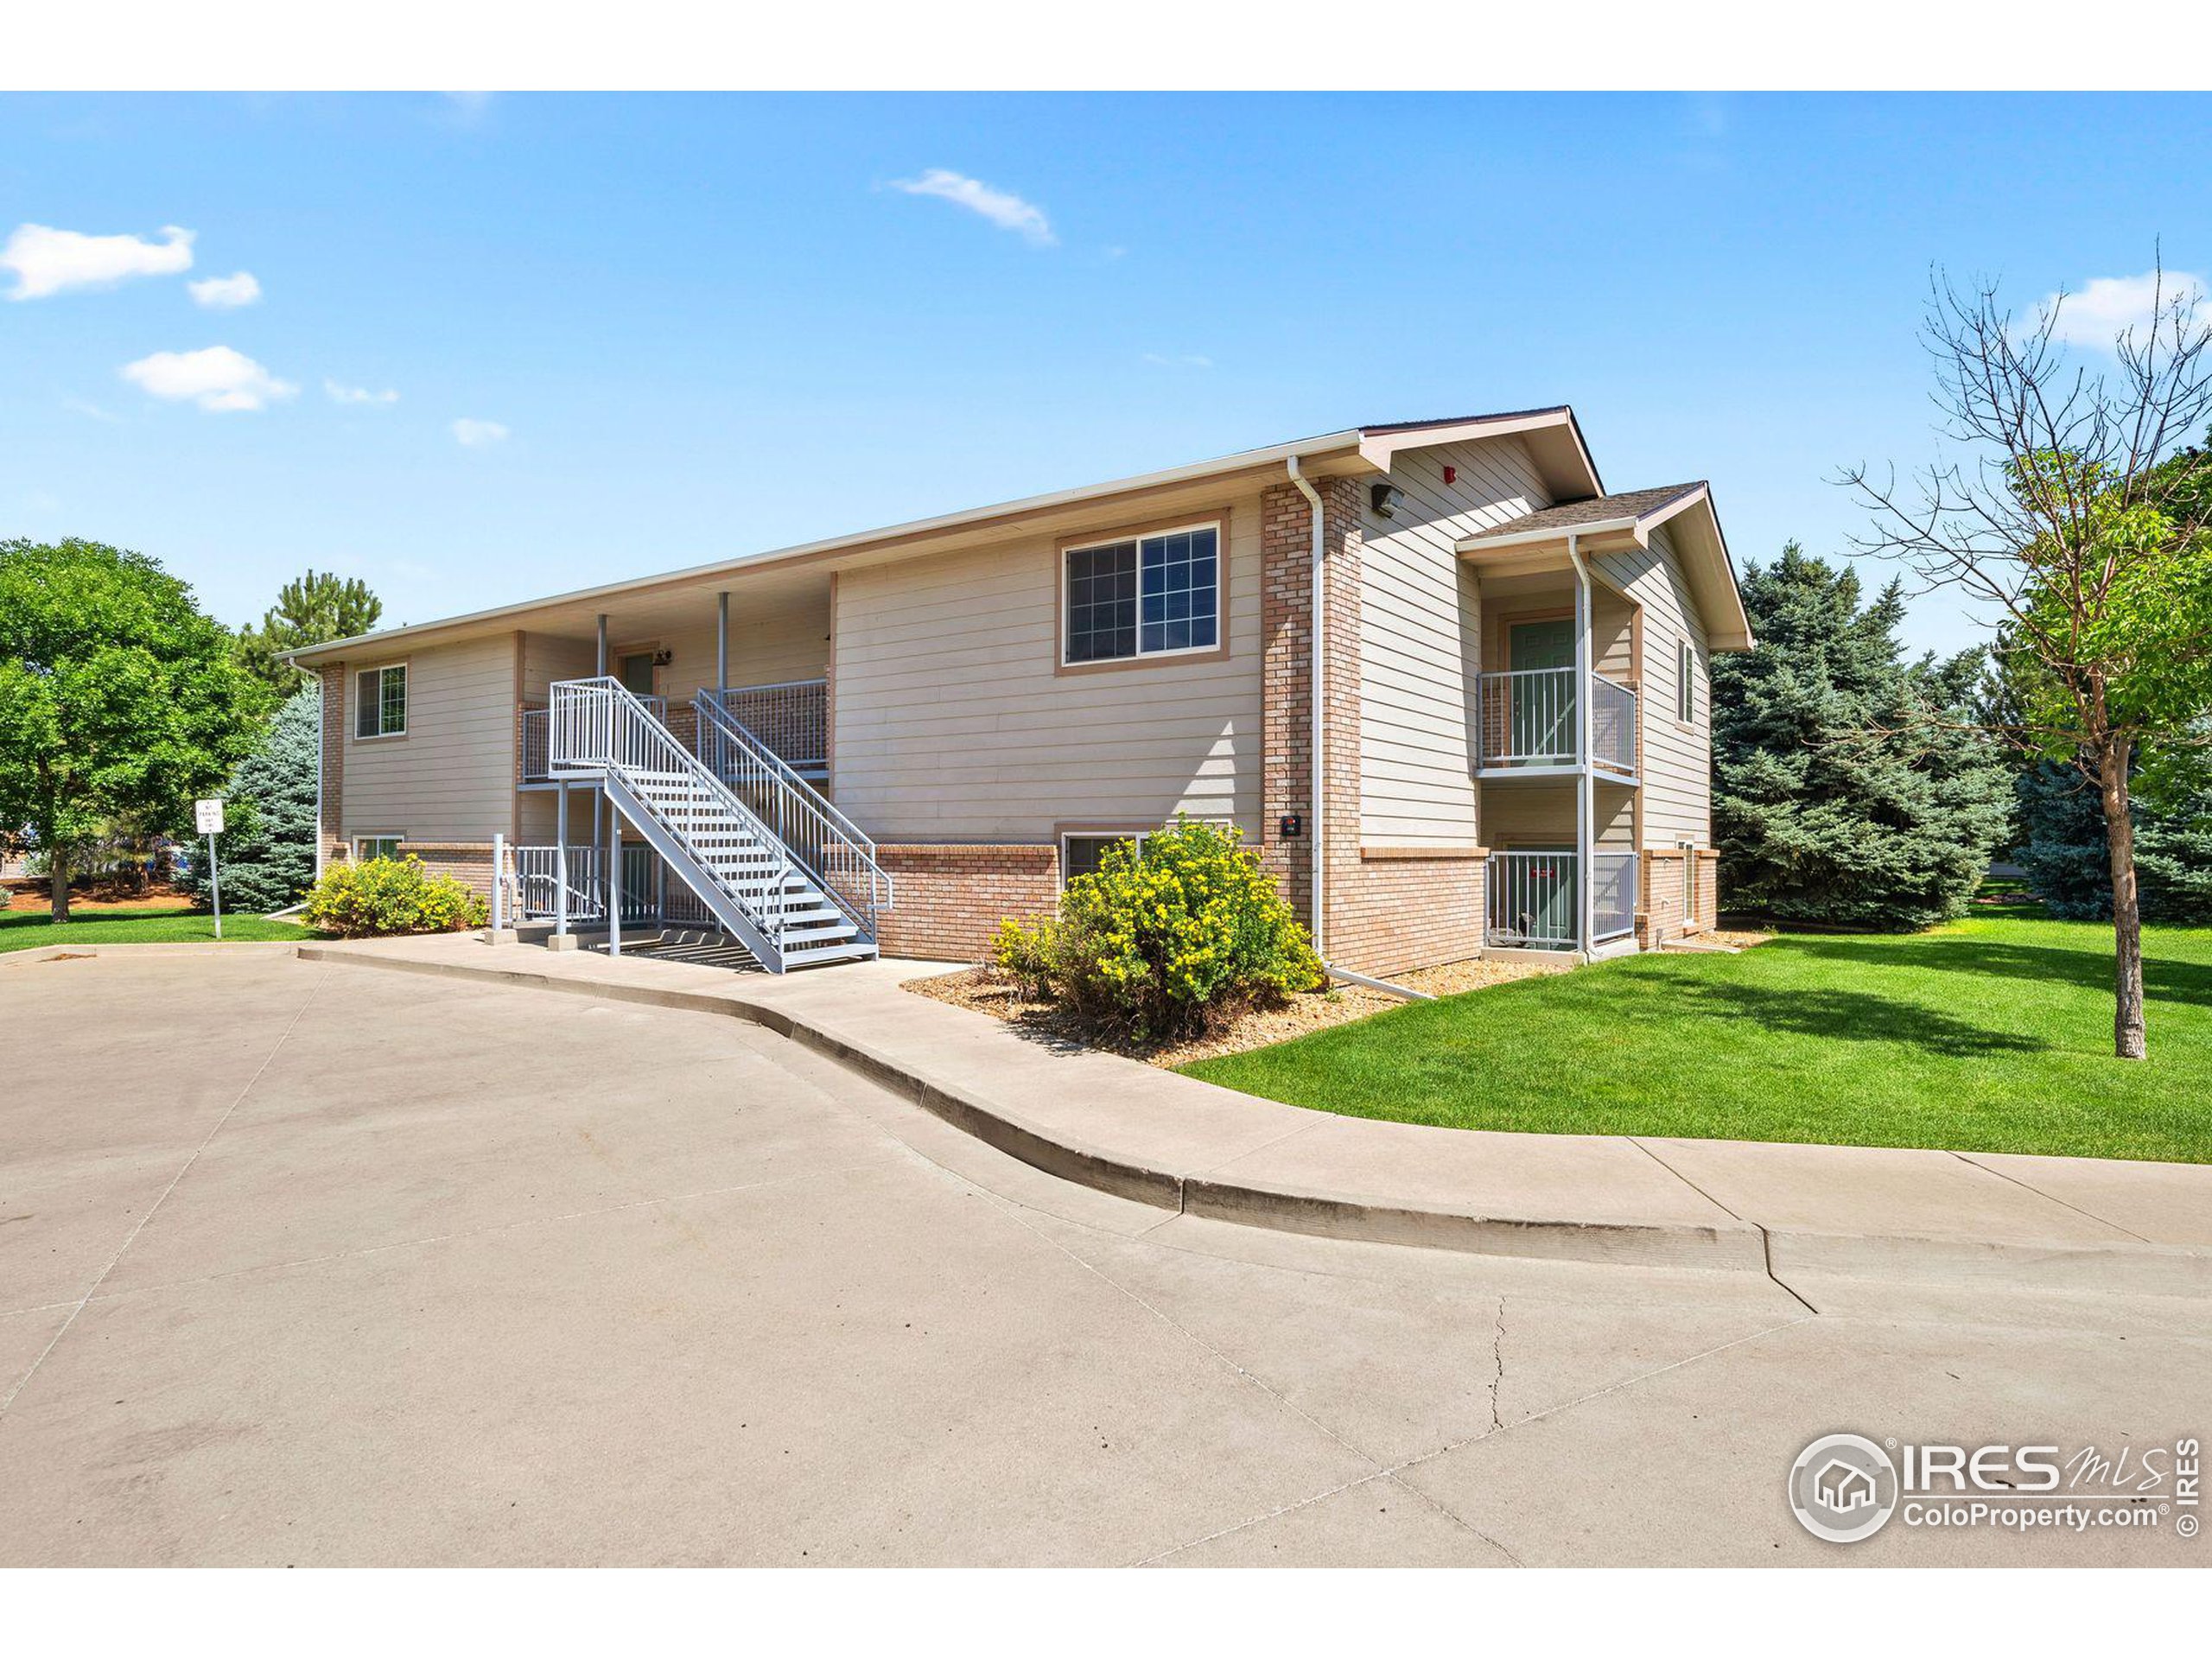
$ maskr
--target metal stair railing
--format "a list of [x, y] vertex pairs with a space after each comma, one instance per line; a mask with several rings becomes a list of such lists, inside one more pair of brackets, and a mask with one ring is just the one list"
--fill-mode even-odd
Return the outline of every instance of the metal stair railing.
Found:
[[[626, 812], [652, 819], [727, 904], [778, 957], [791, 900], [787, 885], [797, 872], [789, 851], [755, 813], [733, 793], [699, 756], [684, 747], [636, 695], [610, 676], [554, 683], [547, 745], [549, 769], [556, 775], [596, 772], [620, 791]], [[718, 864], [717, 855], [756, 850], [768, 859], [746, 883], [760, 887], [758, 898], [748, 896]]]
[[876, 844], [792, 766], [728, 711], [721, 697], [702, 690], [695, 697], [700, 758], [712, 772], [757, 816], [799, 868], [858, 929], [867, 943], [876, 941], [880, 912], [894, 905], [893, 881], [878, 860]]

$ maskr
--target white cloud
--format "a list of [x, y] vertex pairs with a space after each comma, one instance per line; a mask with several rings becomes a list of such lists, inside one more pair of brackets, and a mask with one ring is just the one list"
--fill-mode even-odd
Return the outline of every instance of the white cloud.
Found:
[[397, 402], [399, 395], [395, 389], [375, 391], [364, 387], [350, 386], [326, 378], [324, 384], [327, 394], [332, 401], [343, 404], [356, 405], [390, 405]]
[[249, 272], [241, 270], [227, 277], [213, 277], [187, 283], [188, 290], [194, 302], [205, 308], [236, 308], [253, 304], [262, 297], [262, 289], [257, 279]]
[[2092, 278], [2077, 292], [2046, 296], [2039, 310], [2044, 315], [2057, 307], [2055, 338], [2076, 345], [2109, 349], [2121, 334], [2133, 330], [2141, 336], [2154, 321], [2153, 305], [2170, 307], [2177, 301], [2202, 300], [2208, 292], [2204, 279], [2194, 274], [2168, 270], [2162, 275], [2154, 271], [2132, 276]]
[[123, 417], [88, 400], [71, 397], [64, 398], [62, 407], [70, 412], [105, 423], [120, 423]]
[[463, 417], [452, 422], [451, 429], [456, 441], [464, 447], [479, 448], [495, 445], [507, 440], [511, 429], [501, 423], [482, 419]]
[[975, 213], [1001, 228], [1015, 232], [1036, 246], [1054, 246], [1058, 241], [1042, 209], [1023, 199], [949, 169], [932, 168], [916, 179], [892, 181], [891, 188], [910, 194], [941, 198]]
[[1142, 353], [1142, 361], [1156, 366], [1209, 369], [1214, 366], [1213, 359], [1205, 355], [1194, 353], [1179, 353], [1175, 354], [1148, 352]]
[[295, 396], [299, 387], [274, 376], [260, 364], [227, 346], [217, 346], [197, 351], [157, 353], [123, 366], [119, 374], [153, 397], [169, 401], [193, 401], [204, 410], [217, 411], [254, 410]]
[[73, 289], [112, 286], [133, 276], [175, 274], [191, 268], [194, 232], [173, 226], [162, 229], [163, 242], [153, 242], [129, 234], [95, 236], [26, 222], [17, 227], [0, 251], [0, 268], [13, 272], [16, 284], [8, 297], [19, 301], [45, 297]]

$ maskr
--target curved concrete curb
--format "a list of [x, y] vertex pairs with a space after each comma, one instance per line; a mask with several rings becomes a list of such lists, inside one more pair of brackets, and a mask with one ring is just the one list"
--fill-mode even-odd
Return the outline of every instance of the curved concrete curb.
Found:
[[1786, 1286], [1797, 1275], [1967, 1283], [1993, 1288], [2212, 1297], [2212, 1252], [2168, 1245], [2026, 1242], [1895, 1233], [1843, 1233], [1768, 1226], [1732, 1217], [1712, 1223], [1505, 1214], [1391, 1200], [1379, 1196], [1229, 1179], [1206, 1171], [1166, 1167], [1048, 1128], [978, 1090], [899, 1057], [886, 1046], [742, 993], [691, 991], [304, 944], [291, 946], [303, 960], [352, 963], [434, 976], [475, 980], [679, 1010], [732, 1015], [815, 1049], [1005, 1154], [1052, 1175], [1169, 1211], [1313, 1236], [1525, 1258], [1768, 1274]]
[[0, 953], [0, 969], [11, 965], [96, 957], [104, 955], [124, 957], [191, 956], [260, 952], [291, 954], [302, 949], [295, 941], [268, 940], [70, 943], [35, 947], [21, 951]]

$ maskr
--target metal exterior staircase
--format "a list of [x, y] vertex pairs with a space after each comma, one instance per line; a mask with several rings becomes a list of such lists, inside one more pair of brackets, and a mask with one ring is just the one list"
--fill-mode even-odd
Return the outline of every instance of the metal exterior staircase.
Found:
[[877, 945], [824, 881], [803, 867], [769, 824], [618, 680], [602, 677], [553, 684], [549, 722], [548, 766], [554, 777], [588, 777], [722, 926], [772, 972], [873, 957]]
[[875, 843], [813, 785], [805, 776], [731, 711], [727, 698], [703, 690], [694, 697], [696, 750], [714, 774], [775, 836], [801, 872], [852, 921], [861, 939], [876, 941], [880, 912], [893, 904], [893, 880], [879, 862]]

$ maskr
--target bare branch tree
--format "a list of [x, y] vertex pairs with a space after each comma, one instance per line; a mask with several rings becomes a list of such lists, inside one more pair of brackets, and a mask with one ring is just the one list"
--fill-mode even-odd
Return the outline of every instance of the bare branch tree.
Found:
[[2129, 772], [2143, 744], [2185, 742], [2189, 721], [2212, 702], [2212, 448], [2193, 443], [2212, 418], [2212, 327], [2199, 317], [2202, 292], [2192, 283], [2171, 284], [2161, 265], [2155, 274], [2147, 322], [2118, 334], [2108, 368], [2074, 363], [2062, 327], [2068, 296], [2057, 294], [2023, 325], [2003, 306], [1993, 283], [1962, 290], [1936, 274], [1922, 334], [1934, 365], [1940, 435], [1959, 453], [1907, 475], [1852, 467], [1841, 477], [1873, 513], [1873, 531], [1857, 547], [1903, 563], [1931, 588], [1952, 588], [2000, 617], [1995, 648], [1999, 671], [2028, 691], [2012, 719], [1985, 728], [2018, 747], [2074, 760], [2100, 788], [2107, 820], [2115, 926], [2115, 1052], [2136, 1059], [2146, 1053], [2139, 922], [2130, 812]]

